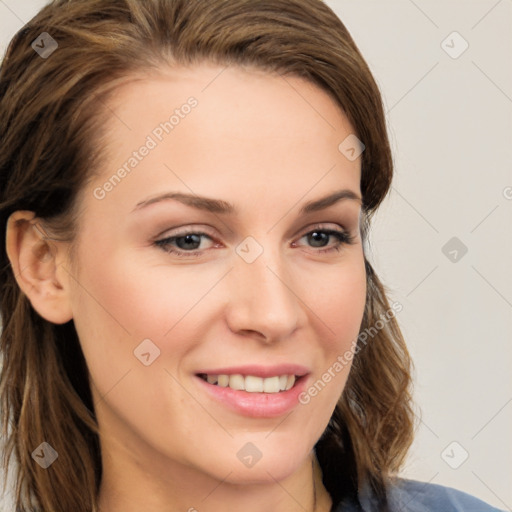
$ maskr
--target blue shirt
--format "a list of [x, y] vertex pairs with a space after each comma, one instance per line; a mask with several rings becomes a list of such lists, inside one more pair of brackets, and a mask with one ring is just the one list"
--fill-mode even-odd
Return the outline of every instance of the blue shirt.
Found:
[[[435, 484], [399, 478], [396, 484], [388, 488], [388, 500], [390, 512], [505, 512], [504, 510], [495, 508], [477, 498], [459, 490]], [[331, 512], [379, 512], [376, 499], [366, 485], [359, 494], [359, 503], [345, 501], [334, 506]]]

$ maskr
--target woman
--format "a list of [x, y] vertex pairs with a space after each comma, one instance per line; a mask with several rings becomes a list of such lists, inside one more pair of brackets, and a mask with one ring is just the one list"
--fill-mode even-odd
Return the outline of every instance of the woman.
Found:
[[364, 254], [370, 219], [389, 190], [393, 167], [380, 94], [368, 68], [345, 27], [329, 8], [318, 0], [56, 0], [43, 9], [12, 41], [0, 72], [1, 153], [0, 164], [1, 267], [3, 364], [1, 386], [7, 464], [10, 454], [16, 459], [16, 510], [128, 512], [132, 511], [195, 510], [297, 511], [496, 510], [477, 499], [454, 490], [396, 477], [412, 439], [413, 417], [410, 393], [410, 359], [394, 315], [401, 305], [387, 301], [384, 288]]

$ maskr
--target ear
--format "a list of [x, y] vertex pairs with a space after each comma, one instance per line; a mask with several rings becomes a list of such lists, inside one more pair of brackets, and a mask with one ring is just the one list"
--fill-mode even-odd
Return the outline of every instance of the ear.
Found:
[[46, 234], [42, 225], [31, 211], [15, 211], [9, 218], [7, 222], [6, 249], [17, 283], [39, 315], [52, 323], [61, 324], [68, 322], [72, 317], [72, 312], [69, 291], [69, 275], [62, 265], [66, 260], [66, 244], [49, 238]]

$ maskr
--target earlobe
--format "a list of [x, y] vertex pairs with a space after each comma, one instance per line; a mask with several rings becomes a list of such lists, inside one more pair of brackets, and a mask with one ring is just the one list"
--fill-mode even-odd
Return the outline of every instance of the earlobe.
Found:
[[64, 248], [62, 243], [49, 238], [35, 216], [34, 212], [28, 211], [15, 211], [9, 218], [7, 222], [6, 249], [17, 283], [36, 311], [45, 319], [56, 324], [63, 324], [72, 319], [72, 312], [69, 293], [69, 281], [67, 277], [67, 272], [59, 268], [64, 260]]

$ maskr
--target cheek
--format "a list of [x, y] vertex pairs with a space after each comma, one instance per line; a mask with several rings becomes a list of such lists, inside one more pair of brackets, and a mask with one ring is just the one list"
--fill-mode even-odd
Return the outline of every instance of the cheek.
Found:
[[322, 281], [323, 285], [314, 296], [310, 294], [309, 300], [315, 305], [315, 321], [317, 326], [317, 333], [323, 333], [319, 337], [319, 346], [322, 350], [322, 362], [320, 371], [300, 399], [302, 404], [315, 409], [315, 421], [320, 424], [327, 423], [338, 400], [342, 393], [351, 368], [355, 349], [362, 322], [366, 300], [366, 274], [362, 252], [360, 258], [355, 258], [346, 264], [330, 270], [329, 280], [324, 274]]
[[[74, 322], [91, 375], [100, 392], [107, 392], [130, 368], [139, 369], [142, 365], [134, 353], [140, 347], [147, 347], [164, 357], [155, 359], [155, 368], [165, 361], [171, 367], [179, 364], [180, 360], [201, 341], [196, 335], [197, 324], [201, 323], [199, 316], [205, 317], [210, 313], [208, 300], [201, 300], [219, 278], [216, 272], [199, 272], [192, 267], [178, 266], [174, 268], [162, 265], [150, 265], [133, 254], [109, 247], [97, 253], [83, 253], [80, 262], [80, 270], [73, 300]], [[147, 344], [147, 338], [155, 345]], [[143, 378], [150, 379], [149, 373]]]
[[151, 267], [147, 262], [140, 261], [127, 251], [115, 251], [101, 261], [95, 257], [88, 258], [81, 266], [84, 285], [80, 291], [82, 303], [87, 310], [87, 314], [96, 316], [96, 321], [103, 324], [102, 328], [112, 329], [130, 336], [134, 342], [138, 339], [163, 336], [187, 312], [208, 288], [209, 283], [192, 272], [178, 269], [171, 273], [170, 269], [161, 266]]
[[366, 274], [364, 264], [364, 259], [361, 252], [360, 258], [356, 253], [350, 260], [337, 267], [333, 266], [321, 275], [316, 276], [316, 288], [313, 280], [307, 282], [308, 298], [317, 319], [323, 325], [325, 350], [332, 356], [334, 352], [345, 351], [358, 336], [363, 316], [366, 300]]

